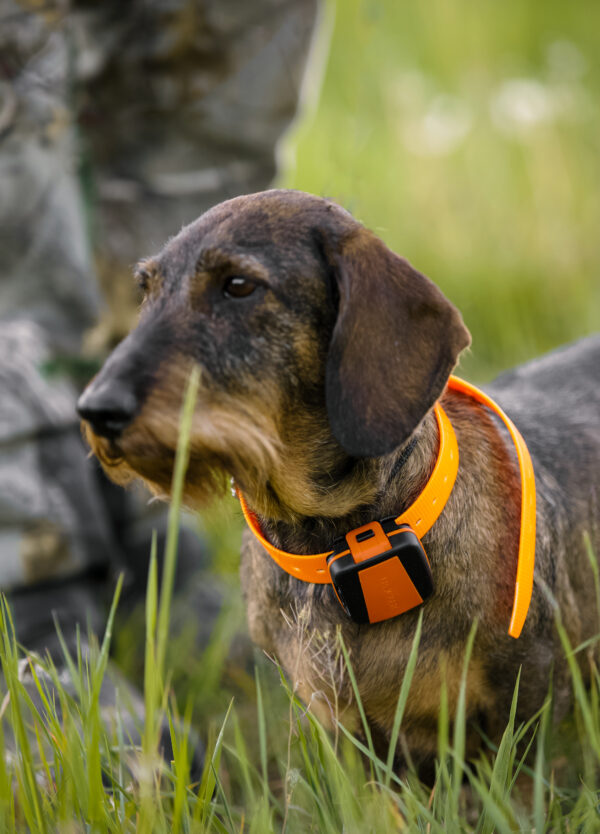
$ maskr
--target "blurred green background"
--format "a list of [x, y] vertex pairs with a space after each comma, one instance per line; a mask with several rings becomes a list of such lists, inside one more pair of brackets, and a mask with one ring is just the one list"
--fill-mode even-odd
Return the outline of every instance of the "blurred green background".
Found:
[[[476, 381], [484, 381], [500, 370], [600, 328], [600, 113], [597, 105], [600, 82], [600, 3], [589, 0], [574, 3], [513, 0], [430, 0], [426, 3], [391, 0], [346, 0], [325, 4], [324, 29], [307, 82], [304, 112], [286, 142], [287, 167], [280, 184], [334, 198], [438, 284], [461, 310], [474, 339], [470, 354], [462, 359], [460, 373]], [[323, 87], [316, 101], [316, 75], [324, 62]], [[328, 57], [324, 54], [327, 29], [331, 34]]]

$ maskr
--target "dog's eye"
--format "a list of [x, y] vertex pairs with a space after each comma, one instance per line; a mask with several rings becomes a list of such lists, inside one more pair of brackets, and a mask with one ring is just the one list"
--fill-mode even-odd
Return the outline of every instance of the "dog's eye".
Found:
[[137, 268], [135, 272], [135, 279], [138, 286], [140, 290], [144, 293], [148, 291], [151, 279], [151, 274], [144, 268]]
[[224, 296], [232, 298], [243, 298], [248, 296], [254, 292], [257, 287], [257, 283], [253, 280], [244, 276], [236, 275], [227, 279], [223, 288]]

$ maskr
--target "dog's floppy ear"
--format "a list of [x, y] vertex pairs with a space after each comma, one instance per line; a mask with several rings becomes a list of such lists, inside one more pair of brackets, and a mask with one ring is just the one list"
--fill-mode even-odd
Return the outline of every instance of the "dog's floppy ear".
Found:
[[458, 311], [432, 282], [387, 248], [381, 240], [362, 226], [358, 226], [335, 244], [331, 239], [325, 243], [326, 256], [337, 283], [339, 295], [339, 311], [328, 354], [326, 370], [326, 397], [327, 411], [334, 436], [348, 453], [357, 457], [373, 457], [389, 453], [407, 439], [442, 392], [461, 350], [470, 344], [470, 336]]

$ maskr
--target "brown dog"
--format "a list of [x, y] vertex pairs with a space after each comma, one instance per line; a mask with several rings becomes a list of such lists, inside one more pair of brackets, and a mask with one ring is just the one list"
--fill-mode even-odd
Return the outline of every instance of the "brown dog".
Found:
[[[377, 750], [387, 751], [398, 694], [420, 611], [424, 614], [421, 649], [401, 730], [415, 762], [430, 766], [435, 754], [441, 684], [445, 680], [451, 714], [456, 704], [466, 638], [475, 620], [479, 623], [468, 675], [467, 716], [496, 740], [505, 725], [518, 669], [522, 667], [518, 717], [530, 717], [545, 697], [552, 668], [558, 714], [568, 706], [570, 690], [554, 625], [556, 604], [573, 646], [598, 632], [598, 614], [585, 531], [600, 554], [600, 338], [593, 338], [517, 369], [489, 389], [521, 430], [532, 454], [537, 484], [536, 587], [523, 632], [517, 641], [506, 634], [514, 591], [520, 520], [520, 478], [513, 445], [500, 421], [469, 396], [445, 389], [448, 377], [470, 338], [457, 311], [435, 286], [334, 203], [298, 192], [277, 190], [238, 198], [218, 205], [169, 241], [161, 253], [137, 268], [145, 296], [137, 329], [117, 348], [80, 399], [79, 407], [91, 446], [115, 481], [142, 478], [155, 494], [169, 497], [180, 407], [190, 366], [196, 362], [203, 373], [192, 433], [185, 499], [193, 507], [203, 502], [232, 475], [259, 520], [264, 535], [277, 546], [299, 554], [329, 551], [335, 538], [373, 520], [398, 515], [420, 495], [437, 455], [438, 431], [431, 407], [439, 398], [455, 430], [461, 459], [457, 479], [444, 511], [423, 539], [436, 589], [423, 606], [375, 625], [360, 625], [347, 618], [330, 585], [303, 582], [279, 568], [247, 530], [243, 543], [241, 572], [252, 638], [281, 661], [301, 695], [326, 722], [335, 717], [360, 733], [358, 712], [339, 652], [338, 631], [348, 648]], [[468, 750], [475, 750], [480, 736], [472, 730]]]

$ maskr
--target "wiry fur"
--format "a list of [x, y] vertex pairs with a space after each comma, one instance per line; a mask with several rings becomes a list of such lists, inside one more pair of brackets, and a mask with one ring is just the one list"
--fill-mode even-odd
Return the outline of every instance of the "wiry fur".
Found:
[[[140, 476], [155, 494], [168, 497], [177, 438], [179, 411], [191, 363], [199, 364], [202, 376], [192, 433], [186, 500], [192, 506], [202, 503], [232, 475], [273, 543], [298, 554], [330, 550], [333, 539], [366, 522], [401, 513], [421, 491], [435, 463], [439, 438], [430, 406], [440, 397], [458, 437], [461, 467], [445, 510], [423, 540], [433, 572], [435, 592], [422, 608], [423, 628], [419, 657], [403, 722], [400, 748], [427, 769], [435, 757], [440, 693], [445, 684], [451, 716], [456, 708], [466, 638], [475, 620], [479, 621], [467, 683], [468, 752], [481, 743], [477, 725], [497, 741], [505, 724], [518, 671], [522, 668], [518, 718], [528, 718], [541, 705], [553, 672], [557, 716], [569, 706], [570, 690], [553, 620], [558, 609], [574, 646], [599, 631], [593, 578], [584, 539], [587, 532], [596, 553], [600, 553], [600, 337], [522, 367], [489, 389], [522, 431], [533, 457], [538, 495], [535, 588], [522, 636], [515, 642], [507, 633], [514, 591], [520, 515], [520, 480], [513, 444], [501, 423], [468, 397], [443, 387], [469, 337], [457, 311], [438, 289], [335, 204], [297, 192], [275, 191], [228, 200], [189, 226], [139, 269], [147, 293], [138, 328], [118, 347], [80, 402], [90, 444], [111, 476], [122, 482]], [[241, 573], [251, 633], [257, 643], [280, 659], [301, 695], [326, 720], [340, 719], [360, 732], [357, 709], [339, 651], [339, 634], [349, 651], [376, 748], [385, 755], [419, 610], [373, 626], [358, 626], [347, 618], [330, 587], [304, 583], [281, 570], [247, 531], [243, 543]], [[257, 284], [247, 299], [226, 297], [227, 280], [242, 273]]]
[[[210, 395], [204, 390], [200, 395], [190, 434], [190, 461], [185, 482], [184, 501], [189, 507], [198, 507], [225, 491], [230, 473], [244, 473], [244, 479], [266, 481], [275, 464], [281, 457], [278, 437], [271, 418], [250, 402], [240, 403], [226, 394]], [[168, 376], [151, 392], [134, 424], [126, 429], [116, 442], [94, 434], [89, 424], [84, 424], [85, 437], [111, 479], [124, 486], [140, 477], [154, 495], [166, 500], [171, 492], [173, 468], [179, 433], [180, 415], [190, 364], [183, 356], [170, 367]]]

